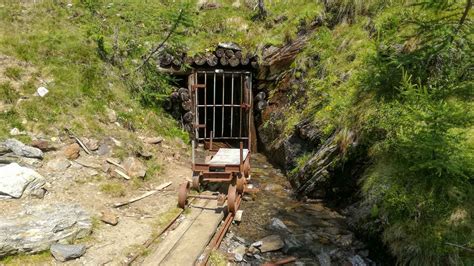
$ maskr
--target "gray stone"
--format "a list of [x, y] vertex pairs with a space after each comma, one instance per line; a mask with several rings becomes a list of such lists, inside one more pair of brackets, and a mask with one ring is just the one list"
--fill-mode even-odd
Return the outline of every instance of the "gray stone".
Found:
[[99, 147], [97, 153], [97, 154], [102, 156], [109, 155], [111, 152], [111, 148], [108, 144], [104, 143], [102, 143]]
[[86, 246], [84, 245], [71, 245], [55, 243], [51, 245], [50, 249], [51, 253], [56, 260], [63, 262], [69, 260], [78, 258], [85, 254], [86, 250]]
[[29, 146], [26, 145], [19, 141], [15, 139], [7, 139], [4, 143], [4, 145], [16, 155], [24, 157], [33, 158], [43, 158], [43, 153], [40, 149]]
[[89, 214], [78, 205], [66, 204], [45, 204], [47, 205], [27, 206], [23, 206], [24, 209], [18, 213], [4, 213], [0, 218], [0, 257], [22, 253], [34, 254], [49, 249], [53, 243], [67, 243], [87, 236], [91, 233], [92, 227], [92, 222]]
[[349, 260], [352, 265], [353, 266], [365, 266], [367, 265], [364, 260], [363, 258], [358, 255], [355, 255], [351, 257], [350, 256]]
[[324, 252], [322, 253], [321, 253], [317, 256], [319, 264], [322, 266], [331, 266], [331, 259], [329, 255], [330, 254], [328, 254]]
[[262, 253], [279, 250], [280, 249], [284, 247], [284, 243], [280, 236], [276, 235], [270, 235], [260, 240], [262, 243], [262, 244], [259, 248]]
[[44, 186], [45, 182], [44, 178], [39, 174], [35, 171], [26, 167], [22, 167], [16, 163], [12, 163], [5, 166], [0, 167], [0, 197], [7, 198], [20, 198], [24, 194], [34, 194], [36, 190], [40, 189]]
[[285, 232], [290, 232], [290, 231], [286, 225], [285, 226], [284, 222], [279, 219], [275, 217], [273, 218], [272, 218], [270, 223], [269, 225], [269, 229], [271, 230]]
[[233, 250], [235, 261], [239, 262], [243, 260], [243, 256], [245, 255], [246, 251], [246, 247], [243, 245], [239, 245]]
[[56, 158], [50, 161], [46, 164], [47, 168], [48, 168], [54, 171], [60, 172], [64, 171], [71, 166], [71, 162], [65, 158]]

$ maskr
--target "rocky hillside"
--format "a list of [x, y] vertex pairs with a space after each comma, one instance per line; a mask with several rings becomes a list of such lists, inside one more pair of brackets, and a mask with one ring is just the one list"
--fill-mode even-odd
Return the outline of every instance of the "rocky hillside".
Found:
[[[39, 1], [0, 4], [0, 164], [17, 163], [11, 171], [29, 171], [21, 187], [1, 194], [14, 199], [0, 202], [20, 223], [23, 204], [38, 203], [83, 202], [82, 207], [69, 205], [63, 208], [77, 210], [78, 216], [70, 219], [85, 219], [86, 231], [93, 230], [104, 202], [110, 205], [120, 197], [139, 194], [139, 189], [156, 187], [171, 175], [176, 183], [186, 171], [182, 163], [188, 137], [181, 129], [181, 125], [161, 108], [167, 96], [180, 85], [178, 80], [157, 70], [155, 58], [161, 53], [194, 55], [216, 47], [218, 42], [235, 42], [260, 58], [256, 89], [265, 96], [269, 106], [256, 109], [259, 145], [286, 173], [299, 198], [320, 198], [332, 201], [351, 218], [353, 227], [371, 240], [381, 241], [400, 264], [470, 264], [473, 259], [474, 240], [473, 205], [474, 147], [472, 67], [472, 1], [431, 0], [427, 1], [350, 1], [346, 0], [290, 1], [224, 0], [216, 1]], [[136, 221], [127, 216], [147, 217], [149, 212], [173, 212], [169, 202], [158, 210], [143, 205], [115, 214], [124, 219], [123, 228]], [[110, 254], [127, 254], [131, 251], [107, 245], [107, 233], [116, 234], [109, 227], [101, 228], [96, 253], [103, 244]], [[16, 244], [0, 247], [0, 257], [14, 252]], [[53, 215], [47, 207], [37, 215]], [[127, 180], [115, 170], [132, 177]], [[107, 162], [111, 157], [119, 166]], [[84, 218], [83, 211], [93, 213]]]

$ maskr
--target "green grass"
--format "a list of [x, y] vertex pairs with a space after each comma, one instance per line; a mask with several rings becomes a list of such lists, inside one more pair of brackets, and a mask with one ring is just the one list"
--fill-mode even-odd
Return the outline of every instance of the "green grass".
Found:
[[123, 197], [126, 195], [126, 191], [125, 187], [122, 183], [114, 181], [110, 181], [110, 182], [103, 184], [100, 185], [100, 190], [106, 194], [112, 197]]
[[20, 80], [22, 73], [23, 72], [21, 68], [17, 67], [7, 67], [5, 70], [5, 76], [11, 79], [16, 80]]
[[10, 256], [5, 256], [7, 257], [0, 258], [0, 263], [1, 265], [12, 266], [33, 265], [43, 265], [48, 264], [52, 261], [52, 257], [49, 251], [49, 250], [34, 254], [33, 255], [27, 254], [22, 254]]

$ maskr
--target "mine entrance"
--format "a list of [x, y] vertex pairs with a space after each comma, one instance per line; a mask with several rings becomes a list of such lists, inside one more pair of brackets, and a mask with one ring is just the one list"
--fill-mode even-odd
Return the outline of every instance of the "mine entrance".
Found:
[[232, 142], [247, 140], [244, 143], [250, 143], [252, 135], [253, 116], [252, 111], [252, 72], [215, 69], [213, 70], [196, 70], [189, 76], [189, 83], [192, 94], [192, 98], [195, 118], [194, 116], [195, 139], [199, 141], [207, 141], [211, 139], [219, 141]]

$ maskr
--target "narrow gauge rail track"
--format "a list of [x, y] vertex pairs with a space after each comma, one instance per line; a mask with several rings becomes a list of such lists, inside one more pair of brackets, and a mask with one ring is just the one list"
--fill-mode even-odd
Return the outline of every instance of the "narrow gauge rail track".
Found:
[[[193, 246], [199, 254], [196, 253], [196, 257], [185, 262], [188, 265], [197, 265], [201, 266], [208, 265], [208, 261], [212, 251], [218, 249], [224, 237], [235, 217], [235, 214], [224, 209], [228, 208], [216, 208], [213, 204], [212, 196], [199, 197], [189, 199], [189, 208], [193, 213], [189, 213], [184, 210], [179, 212], [154, 236], [146, 241], [143, 245], [144, 249], [149, 249], [162, 236], [166, 235], [163, 241], [153, 250], [149, 256], [143, 258], [143, 263], [136, 261], [140, 258], [140, 254], [136, 254], [128, 259], [125, 265], [133, 265], [137, 264], [150, 265], [171, 265], [176, 263], [176, 256], [181, 262], [186, 259], [184, 255], [190, 252], [184, 252], [188, 246]], [[208, 241], [200, 243], [193, 237], [194, 231], [199, 231], [203, 224], [208, 225], [209, 238], [203, 237], [203, 239], [207, 239]], [[239, 208], [241, 201], [241, 196], [239, 195], [236, 200], [236, 207]], [[186, 214], [187, 223], [179, 218]], [[167, 238], [175, 238], [165, 244]], [[213, 221], [209, 223], [206, 219]], [[220, 212], [220, 216], [215, 215]], [[164, 245], [164, 248], [159, 246]]]

